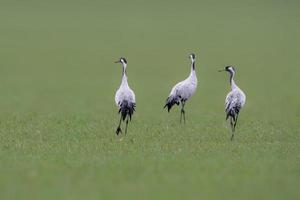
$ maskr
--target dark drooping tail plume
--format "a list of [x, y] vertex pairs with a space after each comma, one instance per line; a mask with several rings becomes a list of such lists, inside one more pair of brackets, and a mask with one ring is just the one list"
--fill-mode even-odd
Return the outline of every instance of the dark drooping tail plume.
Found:
[[230, 118], [230, 122], [232, 133], [231, 140], [233, 140], [234, 136], [235, 129], [238, 119], [239, 112], [241, 108], [241, 106], [239, 105], [233, 106], [235, 107], [230, 107], [230, 103], [226, 108], [226, 121], [229, 117]]
[[174, 105], [176, 104], [179, 105], [179, 101], [177, 97], [173, 96], [169, 96], [166, 101], [166, 103], [164, 107], [165, 109], [167, 106], [168, 112], [169, 112], [173, 106]]
[[226, 108], [225, 110], [226, 114], [226, 120], [230, 117], [231, 117], [235, 120], [237, 117], [241, 108], [241, 107], [240, 105], [236, 105], [232, 107], [230, 103]]
[[135, 110], [136, 104], [132, 102], [127, 101], [123, 101], [120, 106], [119, 113], [121, 113], [122, 118], [123, 122], [125, 120], [128, 115], [130, 120], [131, 121], [132, 116]]

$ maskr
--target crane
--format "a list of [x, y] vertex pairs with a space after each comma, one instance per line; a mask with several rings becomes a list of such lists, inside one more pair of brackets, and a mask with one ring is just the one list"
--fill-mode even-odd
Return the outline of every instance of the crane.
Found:
[[184, 107], [187, 100], [195, 93], [197, 86], [197, 78], [195, 70], [195, 55], [196, 54], [192, 53], [188, 56], [191, 60], [191, 71], [189, 76], [184, 80], [176, 84], [172, 89], [166, 101], [166, 103], [164, 107], [165, 109], [167, 106], [168, 112], [169, 112], [174, 105], [179, 105], [181, 102], [181, 109], [180, 124], [182, 121], [182, 116], [185, 124], [185, 112]]
[[239, 114], [240, 111], [245, 104], [246, 100], [246, 97], [244, 93], [235, 83], [234, 78], [236, 71], [234, 67], [232, 66], [226, 66], [225, 69], [219, 70], [219, 72], [223, 71], [227, 71], [230, 75], [229, 83], [230, 81], [231, 90], [227, 95], [225, 101], [225, 106], [226, 120], [230, 119], [231, 131], [232, 131], [231, 140], [233, 140], [236, 126]]
[[126, 73], [127, 61], [125, 58], [122, 57], [117, 61], [114, 63], [121, 63], [123, 68], [122, 73], [122, 79], [121, 84], [115, 95], [115, 102], [119, 109], [120, 119], [119, 124], [116, 131], [116, 134], [119, 135], [119, 133], [122, 133], [121, 125], [122, 121], [125, 121], [126, 125], [125, 130], [125, 134], [126, 136], [129, 119], [130, 120], [130, 122], [136, 106], [135, 95], [132, 89], [128, 85]]

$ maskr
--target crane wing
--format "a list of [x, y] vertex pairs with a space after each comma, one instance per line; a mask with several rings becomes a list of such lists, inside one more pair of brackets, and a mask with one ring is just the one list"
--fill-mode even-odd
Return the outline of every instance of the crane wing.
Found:
[[243, 104], [242, 102], [242, 98], [241, 94], [235, 91], [233, 91], [229, 93], [226, 98], [225, 103], [226, 120], [227, 120], [229, 116], [234, 117], [235, 119], [236, 115], [238, 115], [241, 108]]
[[181, 97], [179, 93], [181, 86], [183, 82], [182, 80], [181, 82], [177, 83], [172, 89], [166, 101], [166, 103], [164, 107], [165, 109], [167, 106], [168, 111], [168, 113], [175, 104], [179, 105]]

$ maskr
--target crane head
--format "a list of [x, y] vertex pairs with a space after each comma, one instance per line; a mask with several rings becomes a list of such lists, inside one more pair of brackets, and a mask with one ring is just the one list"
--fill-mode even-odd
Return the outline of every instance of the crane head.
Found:
[[114, 63], [118, 63], [127, 64], [127, 60], [123, 57], [122, 57], [117, 61]]
[[195, 54], [193, 53], [192, 52], [189, 56], [189, 57], [192, 61], [193, 63], [195, 60]]
[[219, 72], [226, 71], [231, 73], [235, 73], [235, 68], [232, 66], [227, 66], [223, 69], [219, 70]]

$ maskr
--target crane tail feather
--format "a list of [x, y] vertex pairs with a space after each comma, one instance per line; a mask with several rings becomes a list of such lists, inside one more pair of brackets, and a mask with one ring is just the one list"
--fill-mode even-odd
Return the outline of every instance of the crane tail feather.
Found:
[[242, 107], [236, 106], [229, 109], [226, 109], [226, 119], [227, 121], [229, 117], [231, 120], [233, 120], [234, 125], [234, 129], [235, 127], [237, 122], [238, 116], [241, 108]]
[[132, 102], [127, 101], [123, 101], [120, 106], [119, 113], [121, 114], [123, 122], [125, 120], [128, 115], [129, 118], [131, 122], [131, 120], [132, 116], [135, 110], [136, 104]]
[[179, 105], [179, 101], [173, 96], [169, 96], [166, 101], [166, 103], [164, 107], [165, 109], [167, 106], [168, 111], [168, 113], [175, 104]]

